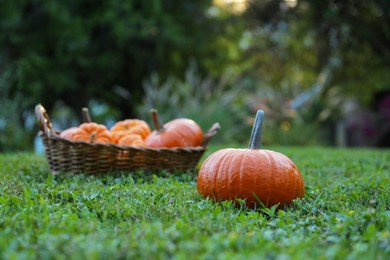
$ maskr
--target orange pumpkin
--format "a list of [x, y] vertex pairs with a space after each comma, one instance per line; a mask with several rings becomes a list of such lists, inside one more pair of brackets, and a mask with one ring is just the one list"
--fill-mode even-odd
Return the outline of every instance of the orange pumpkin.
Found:
[[212, 198], [218, 201], [241, 199], [245, 199], [248, 207], [254, 208], [259, 205], [262, 204], [268, 207], [279, 204], [279, 208], [285, 205], [291, 204], [294, 199], [303, 197], [304, 193], [304, 183], [300, 172], [296, 165], [286, 156], [280, 153], [273, 151], [261, 149], [261, 128], [264, 112], [259, 110], [256, 116], [248, 149], [237, 149], [229, 148], [220, 150], [210, 155], [204, 162], [198, 174], [197, 187], [198, 191], [205, 197]]
[[119, 140], [125, 136], [126, 136], [126, 132], [123, 131], [113, 132], [110, 131], [111, 139], [112, 142], [116, 144], [118, 144]]
[[142, 137], [142, 136], [135, 134], [126, 134], [128, 135], [123, 135], [117, 142], [117, 144], [122, 145], [131, 146], [144, 147], [145, 145], [145, 143]]
[[93, 143], [107, 143], [112, 142], [110, 133], [107, 129], [106, 126], [92, 122], [87, 122], [89, 123], [84, 123], [79, 126], [77, 131], [73, 134], [73, 140], [76, 141], [83, 141]]
[[111, 139], [113, 143], [121, 145], [126, 145], [141, 146], [145, 146], [145, 144], [144, 140], [141, 135], [135, 134], [130, 134], [125, 131], [117, 131], [119, 132], [115, 132], [111, 133]]
[[188, 147], [193, 147], [200, 146], [203, 142], [203, 132], [199, 125], [194, 121], [190, 119], [184, 118], [175, 119], [165, 124], [161, 128], [161, 125], [158, 118], [157, 111], [153, 109], [151, 113], [154, 125], [156, 130], [151, 133], [145, 140], [146, 147], [159, 148]]
[[127, 120], [118, 121], [110, 130], [111, 133], [121, 132], [125, 132], [128, 134], [137, 134], [141, 136], [144, 140], [151, 132], [151, 130], [149, 126], [145, 121], [137, 119], [125, 119]]
[[60, 133], [60, 137], [71, 141], [72, 139], [73, 141], [73, 135], [78, 129], [78, 127], [71, 127], [67, 129], [66, 129]]

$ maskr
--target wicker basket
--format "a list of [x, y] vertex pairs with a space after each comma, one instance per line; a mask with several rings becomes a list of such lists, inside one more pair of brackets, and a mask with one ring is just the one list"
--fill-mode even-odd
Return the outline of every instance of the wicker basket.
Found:
[[220, 127], [216, 122], [204, 135], [204, 140], [202, 146], [194, 147], [172, 148], [154, 148], [123, 146], [114, 144], [92, 143], [81, 141], [69, 141], [60, 137], [60, 131], [54, 130], [52, 124], [46, 111], [43, 106], [39, 104], [35, 107], [35, 111], [40, 129], [39, 135], [41, 136], [45, 150], [45, 154], [49, 164], [50, 171], [54, 174], [65, 172], [90, 174], [118, 172], [140, 170], [163, 170], [171, 172], [178, 171], [191, 171], [195, 170], [202, 156], [206, 150], [207, 145], [210, 140], [218, 131]]

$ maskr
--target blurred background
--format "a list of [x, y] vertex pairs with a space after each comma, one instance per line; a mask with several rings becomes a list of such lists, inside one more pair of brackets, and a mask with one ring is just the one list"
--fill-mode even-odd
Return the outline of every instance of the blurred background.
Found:
[[0, 152], [34, 150], [38, 128], [34, 112], [35, 105], [40, 103], [46, 108], [56, 128], [61, 130], [82, 123], [81, 107], [89, 107], [94, 121], [110, 126], [116, 121], [128, 118], [141, 118], [150, 123], [149, 108], [157, 108], [163, 122], [179, 117], [193, 118], [205, 131], [216, 121], [223, 127], [212, 142], [216, 144], [247, 144], [255, 111], [260, 108], [266, 112], [263, 141], [265, 145], [312, 145], [390, 147], [390, 0], [359, 1], [347, 0], [130, 0], [71, 0], [0, 0]]

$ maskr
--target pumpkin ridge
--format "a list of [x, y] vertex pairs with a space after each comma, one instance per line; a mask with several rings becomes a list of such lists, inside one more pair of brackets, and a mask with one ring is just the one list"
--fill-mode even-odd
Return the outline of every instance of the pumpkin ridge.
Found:
[[209, 159], [211, 160], [207, 160], [206, 163], [207, 166], [205, 171], [206, 175], [204, 179], [206, 180], [207, 184], [205, 188], [206, 194], [208, 194], [209, 197], [216, 200], [215, 194], [214, 191], [215, 179], [213, 179], [214, 168], [215, 168], [218, 161], [212, 157]]
[[299, 195], [299, 190], [298, 192], [299, 187], [299, 183], [295, 175], [296, 175], [296, 171], [294, 167], [292, 167], [290, 171], [290, 172], [293, 177], [292, 179], [290, 176], [290, 182], [289, 180], [290, 185], [288, 186], [296, 187], [292, 190], [293, 192], [293, 194], [297, 196]]
[[[273, 176], [271, 176], [273, 181], [273, 187], [278, 187], [278, 188], [272, 197], [277, 199], [281, 205], [286, 204], [286, 202], [291, 203], [291, 193], [296, 191], [291, 190], [291, 177], [292, 165], [287, 157], [277, 152], [272, 152], [278, 154], [279, 157], [274, 158], [274, 156], [270, 156], [272, 163], [273, 168], [272, 170]], [[275, 165], [283, 165], [283, 170], [279, 167], [275, 170]], [[280, 183], [277, 182], [280, 181]]]
[[301, 174], [298, 168], [294, 163], [293, 165], [294, 170], [296, 177], [293, 179], [297, 180], [295, 182], [299, 184], [297, 185], [296, 186], [296, 192], [295, 194], [299, 197], [303, 197], [304, 191], [304, 183], [303, 178], [299, 178], [299, 174], [300, 176]]
[[[218, 166], [218, 170], [216, 172], [214, 180], [214, 187], [219, 187], [221, 185], [218, 185], [217, 180], [219, 179], [218, 176], [222, 174], [223, 176], [223, 172], [224, 168], [223, 167], [221, 171], [221, 169], [224, 165], [225, 160], [231, 156], [228, 155], [230, 154], [225, 152], [219, 159], [218, 161], [219, 165]], [[224, 196], [219, 196], [220, 192], [218, 189], [219, 188], [216, 188], [215, 193], [216, 191], [216, 196], [218, 199], [218, 201], [220, 197], [225, 197], [224, 194], [221, 194]], [[223, 192], [223, 189], [219, 189], [222, 191]]]
[[184, 128], [183, 131], [179, 132], [178, 133], [179, 140], [180, 139], [184, 141], [182, 142], [186, 144], [186, 146], [194, 146], [192, 142], [190, 143], [189, 144], [189, 140], [185, 137], [190, 136], [194, 135], [195, 136], [193, 132], [190, 128], [185, 125], [183, 128]]
[[[277, 198], [281, 205], [285, 205], [286, 199], [284, 198], [289, 198], [290, 196], [291, 191], [286, 192], [286, 183], [290, 177], [289, 174], [289, 167], [285, 168], [286, 161], [285, 161], [284, 157], [277, 157], [269, 155], [271, 159], [272, 165], [272, 173], [273, 187], [278, 187], [280, 188], [276, 189], [272, 195], [272, 198]], [[276, 167], [276, 165], [283, 165], [283, 170], [282, 172], [281, 167]], [[271, 204], [274, 204], [273, 200]], [[285, 155], [281, 155], [279, 156], [283, 156]], [[284, 195], [287, 194], [287, 196]]]
[[280, 158], [284, 160], [284, 165], [286, 165], [286, 169], [284, 172], [286, 176], [281, 180], [284, 180], [282, 184], [283, 184], [282, 194], [281, 194], [283, 198], [288, 198], [282, 203], [286, 205], [286, 202], [291, 203], [292, 199], [291, 200], [292, 196], [296, 196], [296, 189], [291, 187], [296, 187], [296, 177], [295, 170], [292, 163], [289, 158], [285, 156]]
[[[299, 181], [297, 177], [297, 173], [296, 169], [290, 161], [291, 160], [286, 160], [288, 163], [290, 167], [289, 173], [289, 177], [288, 184], [289, 188], [294, 196], [299, 196], [299, 192], [298, 192], [300, 185]], [[291, 200], [290, 196], [289, 199], [290, 200]], [[292, 189], [290, 188], [293, 187]]]
[[[234, 184], [237, 183], [237, 184], [240, 182], [236, 182], [232, 184], [234, 185], [230, 185], [230, 183], [234, 181], [234, 178], [236, 174], [235, 169], [236, 161], [239, 159], [238, 156], [232, 156], [232, 160], [229, 163], [228, 168], [227, 166], [228, 174], [228, 194], [227, 194], [229, 198], [230, 199], [234, 201], [238, 198], [240, 197], [238, 191], [239, 185], [236, 185]], [[226, 151], [230, 154], [232, 152], [236, 151], [240, 152], [243, 150], [239, 149], [230, 149], [230, 148]], [[233, 195], [234, 193], [234, 196], [230, 196]], [[233, 188], [237, 187], [236, 188], [236, 189]]]
[[289, 190], [291, 190], [289, 198], [289, 202], [292, 202], [293, 199], [292, 196], [296, 197], [301, 197], [301, 193], [300, 191], [302, 186], [301, 179], [303, 179], [299, 177], [300, 173], [297, 167], [291, 160], [291, 159], [286, 157], [285, 159], [289, 165]]
[[[257, 189], [258, 176], [257, 171], [258, 173], [258, 169], [257, 167], [253, 170], [255, 170], [254, 174], [253, 174], [252, 187], [251, 191], [258, 197], [260, 196], [255, 192]], [[249, 158], [249, 162], [246, 164], [251, 165], [257, 165], [253, 155], [251, 153], [251, 156]], [[254, 197], [256, 198], [253, 199], [254, 201], [255, 204], [256, 202], [257, 198], [252, 194], [250, 195]]]
[[[268, 162], [268, 170], [265, 172], [270, 173], [266, 176], [266, 180], [267, 186], [266, 184], [267, 192], [265, 193], [270, 194], [269, 189], [272, 193], [272, 189], [270, 189], [270, 186], [275, 188], [275, 181], [273, 177], [274, 177], [275, 173], [275, 165], [271, 155], [269, 151], [267, 150], [263, 150], [263, 154], [265, 154], [267, 158]], [[268, 207], [268, 206], [270, 195], [268, 195], [268, 197], [263, 199], [267, 199], [264, 201], [262, 201], [263, 204]], [[272, 182], [271, 185], [270, 185], [270, 181]]]
[[[245, 173], [248, 173], [248, 175], [244, 176], [244, 181], [246, 185], [245, 190], [247, 190], [245, 196], [247, 199], [246, 204], [251, 207], [253, 207], [257, 203], [256, 195], [259, 199], [261, 196], [255, 192], [258, 191], [256, 184], [258, 173], [258, 168], [252, 165], [257, 165], [257, 163], [255, 159], [254, 161], [254, 156], [260, 152], [262, 151], [259, 149], [253, 150], [255, 149], [246, 149], [245, 152], [246, 156], [242, 159], [242, 161], [245, 166]], [[247, 182], [249, 177], [249, 179], [251, 179], [250, 183]]]
[[214, 181], [212, 173], [212, 166], [216, 164], [216, 162], [213, 156], [211, 156], [206, 158], [202, 165], [203, 166], [199, 171], [199, 173], [197, 183], [197, 187], [198, 191], [205, 195], [205, 197], [209, 198], [213, 198], [212, 193], [213, 186]]
[[[159, 146], [163, 146], [162, 144], [164, 141], [164, 135], [169, 133], [170, 135], [171, 133], [172, 137], [165, 145], [166, 146], [170, 147], [174, 147], [178, 146], [175, 143], [178, 139], [182, 140], [182, 138], [180, 138], [180, 133], [173, 131], [172, 132], [170, 131], [175, 129], [173, 128], [167, 128], [169, 127], [165, 128], [164, 129], [162, 132], [157, 132], [157, 135], [161, 137], [159, 139], [160, 143]], [[161, 129], [163, 129], [162, 127]], [[173, 145], [172, 143], [173, 141]], [[183, 146], [185, 146], [184, 144]]]
[[189, 132], [187, 128], [185, 126], [184, 129], [182, 131], [178, 132], [176, 132], [176, 139], [181, 141], [179, 142], [185, 144], [184, 146], [192, 146], [190, 145], [189, 145], [187, 139], [185, 138], [186, 134], [185, 136], [184, 131], [185, 133]]
[[214, 189], [213, 185], [215, 185], [215, 179], [213, 175], [212, 176], [213, 171], [212, 170], [215, 166], [216, 165], [216, 161], [211, 158], [209, 159], [211, 160], [206, 160], [205, 163], [207, 167], [205, 167], [205, 169], [204, 174], [202, 180], [207, 184], [203, 187], [202, 187], [207, 197], [215, 200], [217, 199], [214, 194]]
[[[183, 128], [185, 129], [181, 132], [178, 132], [181, 134], [179, 134], [181, 139], [185, 142], [187, 146], [193, 146], [195, 145], [191, 142], [190, 144], [188, 141], [189, 140], [184, 137], [189, 136], [196, 136], [196, 132], [195, 134], [194, 132], [191, 128], [186, 125]], [[187, 121], [190, 122], [192, 121]]]
[[[212, 195], [212, 188], [211, 184], [210, 177], [212, 177], [210, 173], [211, 164], [213, 163], [213, 157], [209, 157], [204, 161], [204, 165], [205, 165], [203, 172], [206, 174], [201, 175], [200, 182], [196, 185], [201, 189], [202, 189], [204, 193], [208, 196]], [[208, 190], [210, 190], [210, 194], [209, 195]], [[202, 185], [203, 184], [205, 185]]]
[[239, 177], [239, 186], [238, 193], [239, 197], [242, 197], [241, 189], [242, 185], [242, 181], [243, 167], [245, 166], [244, 161], [245, 158], [248, 151], [247, 149], [246, 152], [245, 150], [242, 156], [241, 154], [240, 167], [239, 174], [240, 172]]
[[[203, 141], [203, 133], [201, 128], [196, 123], [196, 122], [191, 119], [183, 118], [179, 118], [171, 121], [165, 124], [164, 127], [166, 129], [170, 128], [169, 129], [170, 132], [174, 132], [171, 130], [175, 130], [176, 134], [176, 138], [180, 140], [180, 144], [181, 143], [185, 144], [185, 146], [198, 146], [193, 143], [199, 143], [199, 144]], [[197, 132], [198, 130], [201, 134], [202, 133], [201, 137], [199, 137], [200, 140], [196, 139], [195, 141], [191, 139], [192, 140], [188, 140], [186, 137], [192, 136], [196, 137], [198, 135]], [[176, 129], [180, 124], [181, 131], [176, 131]], [[194, 131], [194, 127], [200, 128]]]
[[[229, 161], [229, 162], [226, 168], [227, 170], [227, 193], [229, 197], [229, 194], [232, 194], [230, 188], [231, 188], [230, 184], [230, 180], [232, 176], [231, 168], [232, 164], [232, 161], [234, 161], [234, 157], [233, 160]], [[234, 199], [233, 197], [232, 199]]]
[[[214, 175], [213, 186], [216, 189], [211, 191], [213, 191], [212, 193], [214, 197], [214, 198], [217, 202], [219, 200], [218, 193], [217, 177], [219, 172], [219, 170], [221, 166], [221, 164], [219, 159], [218, 157], [218, 161], [214, 164], [217, 164], [218, 162], [217, 168], [218, 166], [218, 170], [216, 170]], [[214, 172], [214, 169], [213, 170]]]
[[304, 196], [305, 190], [305, 186], [303, 178], [301, 178], [302, 174], [301, 176], [301, 172], [300, 172], [298, 167], [296, 165], [297, 170], [299, 173], [300, 178], [298, 178], [301, 185], [299, 196], [302, 197]]

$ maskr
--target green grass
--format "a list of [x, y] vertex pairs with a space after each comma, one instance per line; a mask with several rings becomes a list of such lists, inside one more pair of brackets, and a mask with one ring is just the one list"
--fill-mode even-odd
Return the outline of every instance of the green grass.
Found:
[[[234, 206], [230, 203], [214, 203], [201, 197], [196, 191], [196, 175], [182, 173], [158, 176], [151, 174], [136, 173], [117, 176], [100, 176], [70, 175], [52, 176], [48, 170], [46, 160], [40, 156], [26, 153], [0, 155], [0, 259], [69, 259], [109, 259], [113, 258], [158, 259], [174, 258], [183, 259], [293, 259], [390, 259], [390, 150], [311, 148], [274, 147], [273, 149], [287, 154], [300, 168], [306, 184], [306, 193], [304, 199], [295, 201], [293, 206], [277, 211], [273, 209], [261, 209], [256, 211]], [[214, 146], [208, 153], [219, 148]]]

